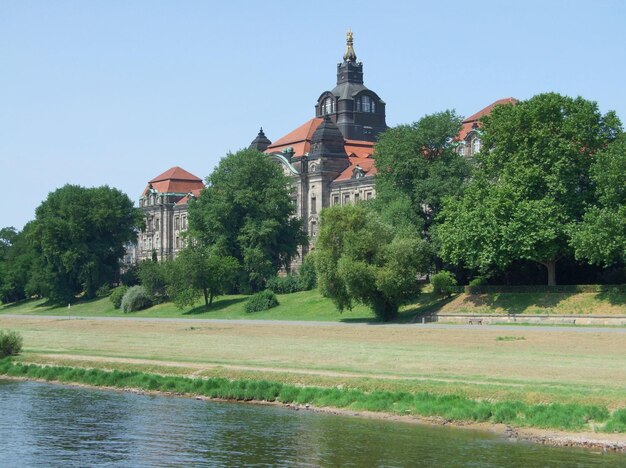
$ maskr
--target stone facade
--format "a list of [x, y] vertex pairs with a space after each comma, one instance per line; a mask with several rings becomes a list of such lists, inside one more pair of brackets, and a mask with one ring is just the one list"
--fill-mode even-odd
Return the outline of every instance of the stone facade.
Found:
[[129, 249], [127, 263], [137, 263], [143, 260], [150, 259], [154, 256], [159, 260], [174, 258], [178, 252], [185, 244], [185, 238], [184, 233], [187, 229], [187, 203], [191, 197], [198, 196], [204, 185], [201, 179], [178, 167], [173, 167], [150, 181], [141, 196], [139, 202], [139, 206], [145, 213], [145, 227], [138, 235], [138, 241], [134, 248]]

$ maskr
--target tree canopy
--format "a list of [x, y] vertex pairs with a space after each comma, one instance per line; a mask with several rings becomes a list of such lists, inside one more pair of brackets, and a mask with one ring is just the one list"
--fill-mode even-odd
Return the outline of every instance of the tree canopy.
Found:
[[167, 270], [167, 292], [172, 301], [180, 308], [195, 304], [199, 297], [203, 295], [206, 307], [211, 305], [215, 296], [225, 293], [232, 285], [236, 277], [239, 265], [234, 257], [216, 255], [211, 248], [191, 244], [184, 248], [174, 260], [169, 263]]
[[36, 218], [29, 233], [29, 239], [37, 253], [38, 263], [34, 268], [41, 271], [46, 289], [45, 293], [52, 301], [63, 302], [71, 301], [78, 294], [84, 291], [85, 297], [94, 297], [99, 287], [114, 280], [119, 270], [119, 261], [125, 250], [125, 244], [135, 240], [137, 230], [141, 222], [141, 215], [127, 195], [116, 189], [105, 186], [94, 188], [87, 188], [69, 184], [49, 194], [47, 198], [36, 210]]
[[240, 279], [240, 288], [258, 290], [263, 288], [267, 279], [275, 275], [280, 268], [286, 268], [297, 254], [299, 246], [307, 242], [300, 219], [293, 216], [295, 212], [291, 182], [278, 165], [266, 155], [255, 150], [247, 149], [226, 156], [207, 179], [207, 188], [189, 205], [189, 224], [191, 237], [202, 245], [211, 247], [216, 255], [234, 257], [242, 267], [243, 274]]
[[617, 139], [597, 154], [591, 168], [591, 178], [595, 185], [596, 202], [588, 207], [581, 223], [573, 227], [571, 243], [578, 259], [587, 259], [589, 263], [602, 264], [606, 266], [620, 262], [626, 263], [626, 134], [622, 133]]
[[440, 215], [437, 236], [441, 246], [441, 253], [446, 261], [476, 269], [504, 268], [515, 260], [530, 260], [545, 265], [548, 272], [548, 284], [555, 284], [555, 265], [560, 258], [573, 256], [570, 240], [574, 227], [582, 220], [586, 206], [594, 202], [595, 194], [590, 169], [595, 156], [618, 136], [622, 126], [613, 111], [602, 116], [595, 102], [548, 93], [536, 96], [527, 101], [495, 107], [489, 116], [482, 118], [482, 151], [476, 158], [476, 164], [471, 181], [462, 196], [448, 198]]
[[427, 242], [383, 222], [376, 212], [367, 208], [364, 203], [355, 206], [333, 207], [324, 209], [321, 213], [321, 227], [316, 245], [315, 258], [319, 287], [323, 295], [330, 297], [340, 311], [352, 308], [353, 302], [360, 302], [371, 307], [379, 318], [386, 321], [391, 320], [397, 316], [400, 306], [418, 295], [420, 288], [417, 275], [429, 271], [431, 260], [431, 251]]
[[446, 111], [428, 115], [409, 125], [402, 125], [392, 128], [381, 134], [375, 148], [374, 155], [378, 171], [376, 175], [377, 205], [389, 214], [390, 220], [403, 220], [412, 219], [413, 224], [421, 230], [428, 232], [440, 210], [445, 197], [460, 194], [465, 180], [469, 174], [469, 164], [467, 160], [456, 153], [454, 140], [459, 132], [462, 119], [453, 111]]

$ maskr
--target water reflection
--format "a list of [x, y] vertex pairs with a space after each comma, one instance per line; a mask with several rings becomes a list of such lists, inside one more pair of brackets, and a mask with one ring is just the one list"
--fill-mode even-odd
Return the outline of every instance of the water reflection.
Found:
[[516, 466], [572, 467], [579, 466], [626, 466], [626, 457], [618, 454], [601, 454], [578, 450], [569, 450], [509, 442], [485, 433], [447, 428], [432, 428], [392, 422], [335, 416], [256, 405], [206, 402], [183, 398], [156, 397], [27, 382], [0, 381], [0, 466], [77, 466], [96, 465], [119, 466], [348, 466], [383, 466], [387, 467], [450, 466], [485, 467]]

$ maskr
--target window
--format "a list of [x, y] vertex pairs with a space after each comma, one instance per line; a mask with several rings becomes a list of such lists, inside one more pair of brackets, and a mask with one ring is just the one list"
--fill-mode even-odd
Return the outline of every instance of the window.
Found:
[[344, 205], [350, 203], [350, 194], [344, 194]]
[[155, 229], [158, 230], [159, 230], [160, 226], [160, 222], [159, 218], [156, 218], [155, 221]]
[[178, 250], [180, 247], [180, 238], [178, 235], [175, 240], [175, 245]]
[[459, 155], [464, 156], [465, 156], [465, 143], [462, 142], [459, 146]]
[[315, 213], [317, 212], [316, 207], [317, 209], [316, 202], [316, 197], [311, 197], [311, 207], [310, 209], [311, 213]]
[[374, 113], [376, 110], [375, 101], [369, 96], [363, 96], [356, 98], [356, 111], [361, 112]]
[[180, 219], [177, 215], [175, 218], [175, 223], [174, 221], [175, 226], [175, 229], [178, 230], [180, 229]]
[[325, 115], [330, 114], [335, 112], [335, 103], [333, 98], [332, 97], [329, 97], [325, 98], [322, 104], [322, 114]]
[[333, 205], [339, 205], [339, 197], [338, 195], [334, 195], [333, 198]]
[[370, 191], [371, 192], [367, 192], [366, 195], [366, 199], [369, 200], [372, 198], [372, 192]]
[[355, 203], [357, 203], [358, 202], [360, 198], [360, 194], [359, 193], [355, 193], [354, 198]]
[[186, 216], [182, 216], [182, 229], [186, 229], [187, 227], [187, 218]]
[[479, 138], [475, 138], [473, 142], [473, 153], [476, 153], [480, 152], [481, 144], [480, 140]]
[[316, 221], [311, 221], [310, 226], [310, 235], [315, 238], [317, 230], [317, 225]]

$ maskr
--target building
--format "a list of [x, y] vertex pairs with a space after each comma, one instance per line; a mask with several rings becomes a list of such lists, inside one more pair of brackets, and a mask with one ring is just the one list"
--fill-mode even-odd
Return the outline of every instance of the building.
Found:
[[385, 103], [376, 93], [365, 86], [362, 62], [358, 61], [354, 48], [352, 32], [348, 32], [346, 47], [342, 62], [337, 65], [335, 88], [320, 93], [314, 111], [314, 117], [272, 144], [265, 136], [262, 129], [250, 146], [267, 153], [282, 166], [285, 173], [293, 178], [297, 205], [297, 214], [303, 219], [313, 248], [319, 225], [319, 213], [324, 208], [335, 205], [343, 205], [375, 197], [374, 176], [376, 170], [372, 157], [374, 144], [379, 134], [387, 129]]
[[[314, 109], [314, 117], [272, 143], [261, 129], [249, 147], [266, 153], [282, 167], [285, 174], [293, 179], [298, 216], [302, 219], [310, 239], [309, 249], [313, 249], [319, 226], [319, 211], [329, 206], [350, 204], [376, 197], [374, 178], [376, 169], [372, 155], [377, 136], [388, 128], [386, 122], [386, 104], [376, 93], [365, 86], [362, 62], [358, 61], [354, 48], [353, 35], [349, 30], [343, 61], [337, 64], [335, 88], [320, 93]], [[136, 262], [156, 256], [160, 259], [174, 257], [184, 244], [183, 232], [187, 229], [187, 201], [198, 194], [204, 186], [201, 179], [177, 166], [150, 180], [138, 203], [146, 214], [146, 227], [139, 235], [138, 243], [129, 259]], [[497, 101], [464, 120], [458, 137], [460, 154], [469, 157], [480, 150], [479, 119], [490, 112], [495, 105], [516, 102], [512, 97]]]
[[138, 242], [134, 249], [129, 249], [132, 253], [125, 261], [129, 263], [135, 263], [147, 259], [151, 259], [155, 255], [160, 260], [174, 257], [183, 246], [185, 241], [183, 233], [187, 228], [187, 203], [190, 198], [197, 196], [204, 187], [203, 180], [179, 167], [173, 167], [149, 181], [139, 200], [139, 206], [145, 212], [145, 228], [138, 234]]
[[470, 157], [479, 152], [481, 148], [481, 142], [479, 129], [480, 119], [484, 116], [489, 115], [493, 108], [498, 105], [513, 104], [519, 101], [510, 97], [498, 100], [476, 113], [465, 119], [462, 123], [461, 129], [457, 138], [458, 143], [457, 151], [461, 156]]

